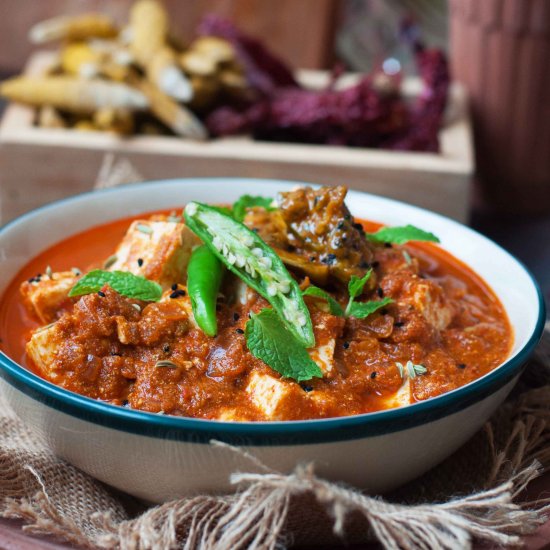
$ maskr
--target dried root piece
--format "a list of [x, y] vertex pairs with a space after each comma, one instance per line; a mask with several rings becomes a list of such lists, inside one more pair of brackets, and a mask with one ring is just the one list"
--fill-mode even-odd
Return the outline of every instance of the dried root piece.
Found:
[[173, 99], [165, 94], [150, 82], [144, 79], [133, 83], [148, 99], [152, 113], [161, 121], [165, 124], [176, 134], [198, 140], [205, 140], [207, 137], [207, 132], [205, 128], [198, 118], [187, 108], [179, 104]]
[[29, 40], [35, 44], [41, 44], [52, 41], [58, 40], [79, 41], [94, 38], [112, 38], [117, 36], [118, 32], [116, 25], [112, 19], [105, 15], [97, 13], [90, 13], [74, 16], [61, 16], [46, 20], [36, 24], [29, 30]]
[[91, 120], [87, 119], [82, 119], [75, 122], [73, 128], [75, 130], [82, 132], [96, 131], [97, 129], [93, 122]]
[[236, 60], [236, 53], [234, 48], [230, 42], [221, 38], [214, 36], [203, 36], [194, 41], [191, 46], [192, 50], [199, 53], [215, 62], [218, 65], [230, 63]]
[[221, 88], [219, 80], [214, 76], [191, 76], [191, 82], [193, 89], [193, 98], [189, 105], [193, 110], [200, 111], [208, 107], [215, 102], [216, 98], [217, 98]]
[[188, 102], [192, 97], [193, 90], [190, 82], [178, 65], [177, 59], [175, 54], [168, 44], [168, 16], [161, 4], [155, 0], [138, 0], [132, 7], [130, 14], [130, 50], [136, 61], [146, 73], [148, 79], [155, 84], [164, 92], [179, 101]]
[[37, 121], [38, 126], [44, 128], [65, 128], [67, 125], [65, 121], [58, 111], [52, 107], [48, 105], [41, 107], [38, 112]]
[[248, 84], [243, 74], [243, 70], [238, 61], [236, 53], [232, 45], [226, 40], [215, 37], [200, 37], [191, 44], [188, 50], [181, 54], [179, 61], [186, 74], [190, 75], [193, 91], [193, 100], [189, 103], [193, 109], [204, 110], [214, 103], [223, 92], [231, 97], [243, 98], [248, 89]]
[[213, 76], [217, 71], [218, 65], [216, 61], [210, 57], [204, 55], [196, 51], [190, 50], [183, 53], [180, 57], [180, 63], [185, 72], [191, 75], [202, 76]]
[[0, 95], [12, 100], [36, 106], [47, 105], [74, 113], [92, 113], [100, 108], [125, 108], [131, 110], [141, 110], [147, 108], [149, 103], [147, 98], [140, 91], [123, 84], [97, 80], [88, 80], [67, 76], [57, 76], [53, 77], [17, 77], [0, 83]]
[[134, 130], [134, 118], [132, 112], [122, 109], [103, 108], [96, 111], [93, 116], [93, 122], [96, 128], [100, 130], [112, 132], [124, 135], [130, 135]]
[[102, 55], [98, 52], [91, 48], [89, 44], [82, 42], [74, 42], [65, 46], [61, 52], [61, 66], [64, 72], [68, 74], [79, 76], [86, 78], [92, 78], [98, 75], [99, 71], [99, 67], [102, 61]]

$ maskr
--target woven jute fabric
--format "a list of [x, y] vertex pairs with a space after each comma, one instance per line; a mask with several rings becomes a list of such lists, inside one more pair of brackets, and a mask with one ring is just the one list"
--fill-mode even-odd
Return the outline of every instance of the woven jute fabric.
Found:
[[[476, 541], [505, 545], [520, 544], [522, 536], [534, 532], [550, 516], [550, 504], [544, 501], [525, 502], [524, 490], [532, 480], [550, 468], [550, 326], [513, 393], [482, 430], [449, 459], [419, 479], [390, 494], [379, 496], [367, 495], [354, 488], [325, 480], [315, 475], [314, 464], [298, 464], [291, 474], [269, 470], [241, 449], [233, 448], [234, 452], [247, 455], [254, 473], [236, 472], [230, 477], [236, 492], [225, 495], [199, 495], [151, 507], [113, 490], [56, 457], [37, 440], [0, 397], [0, 517], [22, 519], [28, 532], [54, 536], [81, 548], [122, 549], [272, 549], [300, 545], [335, 545], [378, 540], [386, 549], [467, 549]], [[121, 183], [120, 173], [112, 183], [107, 176], [113, 173], [112, 159], [107, 159], [101, 187]], [[118, 171], [136, 179], [129, 165]]]

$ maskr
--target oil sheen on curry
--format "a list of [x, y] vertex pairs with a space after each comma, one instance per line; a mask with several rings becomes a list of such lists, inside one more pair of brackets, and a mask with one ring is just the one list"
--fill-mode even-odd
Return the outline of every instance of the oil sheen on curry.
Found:
[[403, 406], [448, 392], [482, 376], [502, 363], [509, 354], [513, 337], [504, 309], [488, 286], [467, 267], [433, 243], [438, 237], [414, 226], [386, 227], [353, 218], [345, 203], [345, 187], [316, 189], [299, 188], [272, 198], [243, 196], [233, 205], [223, 207], [192, 202], [179, 211], [158, 213], [113, 222], [74, 236], [42, 253], [23, 269], [4, 297], [0, 312], [2, 347], [6, 353], [53, 384], [94, 399], [147, 412], [228, 421], [278, 421], [346, 416]]

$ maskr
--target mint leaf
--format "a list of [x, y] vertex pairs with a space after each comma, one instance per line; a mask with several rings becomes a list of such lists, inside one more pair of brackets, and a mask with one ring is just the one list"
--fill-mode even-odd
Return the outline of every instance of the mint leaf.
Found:
[[362, 319], [367, 317], [381, 308], [393, 302], [392, 298], [385, 298], [379, 301], [357, 302], [353, 302], [348, 309], [347, 314], [352, 317]]
[[309, 380], [314, 377], [322, 377], [322, 372], [318, 365], [311, 359], [307, 351], [299, 341], [284, 325], [276, 311], [272, 309], [263, 309], [260, 313], [253, 315], [246, 325], [245, 335], [248, 349], [257, 358], [261, 360], [284, 377], [293, 379], [299, 382]]
[[98, 269], [91, 271], [79, 280], [69, 293], [69, 297], [79, 296], [98, 292], [106, 284], [121, 295], [146, 301], [159, 301], [162, 295], [162, 287], [156, 283], [135, 275], [129, 272], [117, 271], [110, 272]]
[[394, 227], [384, 227], [374, 233], [367, 233], [366, 236], [369, 240], [376, 242], [400, 244], [404, 244], [410, 241], [427, 241], [439, 243], [440, 241], [438, 237], [431, 233], [410, 225]]
[[372, 273], [372, 268], [370, 268], [363, 278], [359, 278], [354, 275], [352, 275], [350, 280], [348, 284], [348, 292], [350, 296], [350, 302], [359, 295], [361, 294], [366, 283], [369, 279]]
[[322, 299], [326, 301], [329, 307], [329, 312], [333, 315], [341, 317], [345, 316], [344, 315], [344, 310], [336, 300], [329, 294], [325, 291], [313, 285], [311, 285], [301, 293], [305, 296], [311, 296]]
[[230, 207], [220, 206], [212, 206], [212, 208], [223, 214], [230, 216], [233, 216], [233, 213], [231, 208]]
[[234, 203], [232, 212], [235, 219], [240, 222], [244, 220], [247, 208], [256, 206], [263, 207], [270, 212], [276, 209], [272, 206], [273, 200], [272, 198], [259, 196], [243, 195]]

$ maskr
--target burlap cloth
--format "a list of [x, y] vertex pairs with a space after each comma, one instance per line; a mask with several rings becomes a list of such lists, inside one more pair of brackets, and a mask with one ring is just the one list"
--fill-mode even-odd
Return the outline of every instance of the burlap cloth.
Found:
[[535, 531], [550, 515], [549, 501], [524, 502], [524, 490], [531, 480], [550, 468], [550, 326], [544, 337], [514, 392], [482, 430], [454, 455], [421, 478], [382, 498], [368, 496], [353, 488], [327, 481], [315, 476], [313, 465], [299, 465], [291, 475], [266, 470], [261, 474], [234, 473], [231, 480], [237, 492], [231, 495], [197, 496], [149, 507], [100, 483], [56, 457], [36, 440], [0, 397], [0, 517], [22, 519], [28, 532], [50, 535], [84, 548], [160, 549], [271, 549], [293, 545], [331, 545], [362, 542], [377, 539], [387, 549], [469, 548], [475, 540], [505, 545], [520, 544], [522, 536]]

